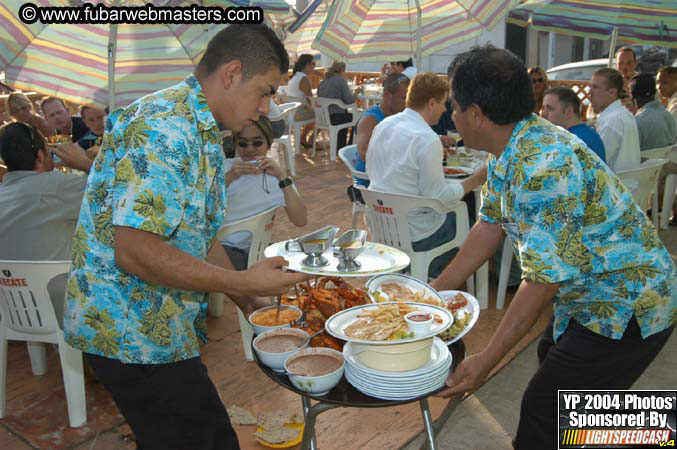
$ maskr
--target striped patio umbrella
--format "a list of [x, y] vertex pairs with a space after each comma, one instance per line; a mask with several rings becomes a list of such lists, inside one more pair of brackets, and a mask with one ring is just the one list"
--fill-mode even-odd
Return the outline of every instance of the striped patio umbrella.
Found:
[[[6, 83], [15, 88], [56, 96], [77, 104], [92, 103], [102, 106], [124, 106], [144, 95], [169, 86], [185, 78], [194, 69], [212, 36], [225, 25], [207, 24], [174, 25], [168, 24], [71, 25], [67, 24], [25, 24], [18, 19], [17, 12], [25, 0], [1, 0], [0, 5], [0, 71], [4, 70]], [[147, 0], [116, 0], [115, 4], [127, 6], [140, 6], [151, 2]], [[40, 6], [64, 6], [66, 1], [31, 0]], [[172, 2], [153, 0], [154, 5], [188, 5], [193, 2]], [[203, 5], [217, 5], [217, 0], [206, 0]], [[225, 7], [236, 2], [218, 3]]]
[[518, 4], [520, 0], [336, 0], [332, 3], [328, 16], [312, 46], [332, 58], [352, 62], [384, 61], [403, 60], [416, 54], [418, 58], [437, 52], [459, 42], [476, 37], [485, 29], [491, 29], [508, 13], [509, 9]]
[[295, 23], [291, 24], [287, 29], [288, 34], [284, 41], [285, 47], [293, 59], [299, 55], [304, 53], [313, 54], [317, 54], [320, 52], [311, 47], [315, 39], [327, 17], [328, 8], [323, 0], [316, 0], [312, 4], [307, 7]]
[[616, 27], [618, 31], [618, 39], [625, 42], [643, 45], [652, 45], [677, 48], [677, 0], [597, 0], [593, 1], [565, 0], [544, 1], [540, 0], [529, 0], [510, 14], [508, 21], [518, 25], [527, 26], [531, 14], [534, 29], [606, 40], [610, 38]]

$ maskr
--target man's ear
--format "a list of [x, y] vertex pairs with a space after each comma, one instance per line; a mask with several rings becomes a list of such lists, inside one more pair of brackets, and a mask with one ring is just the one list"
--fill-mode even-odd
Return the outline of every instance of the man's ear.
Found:
[[486, 122], [486, 118], [482, 112], [480, 107], [474, 103], [467, 108], [470, 110], [470, 116], [473, 122], [478, 129], [484, 126]]
[[237, 60], [233, 60], [229, 62], [222, 65], [218, 70], [219, 79], [220, 79], [225, 89], [230, 89], [230, 87], [234, 85], [238, 85], [242, 79], [242, 65], [241, 61]]
[[40, 172], [44, 171], [45, 165], [45, 157], [49, 157], [48, 150], [44, 149], [42, 149], [37, 152], [34, 169], [36, 172]]

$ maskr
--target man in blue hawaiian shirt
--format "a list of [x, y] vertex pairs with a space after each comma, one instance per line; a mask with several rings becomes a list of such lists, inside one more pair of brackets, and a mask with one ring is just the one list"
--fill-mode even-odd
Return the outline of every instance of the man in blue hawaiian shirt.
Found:
[[81, 350], [104, 386], [108, 389], [144, 449], [207, 449], [238, 448], [238, 442], [221, 400], [199, 357], [198, 336], [205, 331], [195, 319], [206, 306], [207, 292], [225, 292], [243, 308], [251, 296], [278, 295], [307, 276], [283, 272], [284, 258], [268, 258], [244, 272], [235, 272], [220, 243], [215, 238], [226, 212], [226, 189], [221, 139], [218, 124], [237, 132], [268, 111], [269, 100], [277, 88], [281, 74], [288, 70], [288, 55], [273, 31], [262, 25], [231, 25], [213, 36], [193, 75], [176, 85], [147, 96], [109, 115], [100, 151], [89, 178], [73, 242], [73, 263], [68, 283], [64, 319], [64, 335], [69, 344]]
[[545, 306], [552, 303], [555, 314], [538, 347], [540, 366], [530, 382], [522, 401], [520, 421], [514, 444], [517, 449], [557, 449], [558, 432], [557, 389], [628, 389], [655, 357], [673, 331], [677, 309], [677, 283], [675, 266], [648, 218], [634, 202], [631, 194], [600, 159], [577, 137], [533, 114], [533, 98], [528, 73], [520, 60], [508, 51], [488, 46], [475, 48], [455, 58], [452, 82], [453, 119], [467, 146], [491, 152], [487, 181], [483, 189], [480, 217], [456, 258], [432, 284], [438, 290], [458, 288], [495, 250], [504, 231], [511, 237], [522, 268], [522, 282], [496, 332], [484, 350], [465, 359], [447, 382], [449, 388], [441, 394], [446, 397], [477, 389], [494, 366], [529, 331]]

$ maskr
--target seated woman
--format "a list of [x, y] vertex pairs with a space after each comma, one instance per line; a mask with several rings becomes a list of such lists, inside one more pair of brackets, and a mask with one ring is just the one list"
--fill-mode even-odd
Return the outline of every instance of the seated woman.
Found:
[[528, 69], [528, 73], [530, 76], [532, 81], [533, 93], [535, 102], [534, 113], [539, 115], [543, 105], [544, 92], [549, 88], [548, 84], [549, 84], [547, 76], [545, 70], [538, 66], [533, 66]]
[[[336, 99], [341, 101], [347, 105], [351, 105], [355, 103], [356, 96], [351, 91], [345, 78], [346, 63], [335, 61], [328, 70], [324, 80], [320, 82], [317, 92], [317, 97]], [[352, 113], [335, 105], [329, 105], [330, 120], [332, 125], [338, 125], [351, 122], [353, 118]], [[347, 137], [348, 128], [344, 128], [338, 132], [337, 141], [337, 148], [341, 148], [352, 143], [352, 133], [349, 141]]]
[[56, 134], [56, 130], [45, 119], [34, 112], [32, 103], [28, 97], [21, 93], [10, 93], [6, 99], [5, 107], [12, 118], [18, 122], [22, 122], [32, 126], [38, 130], [43, 136], [52, 136]]
[[[295, 225], [301, 227], [307, 223], [307, 211], [292, 180], [276, 162], [265, 156], [273, 141], [270, 119], [261, 115], [258, 120], [233, 136], [236, 150], [236, 158], [225, 160], [228, 209], [224, 225], [231, 224], [256, 215], [269, 209], [274, 206], [284, 206], [290, 221]], [[222, 243], [231, 261], [237, 270], [245, 270], [252, 238], [251, 233], [242, 231], [228, 235]]]
[[[315, 64], [312, 54], [302, 54], [294, 65], [291, 78], [288, 83], [288, 95], [298, 98], [304, 103], [297, 110], [294, 117], [295, 121], [300, 121], [314, 119], [314, 112], [310, 102], [313, 96], [312, 91], [312, 86], [308, 76], [314, 72]], [[308, 142], [308, 134], [313, 132], [314, 123], [306, 124], [301, 133], [301, 144], [306, 147], [312, 147], [312, 142]]]

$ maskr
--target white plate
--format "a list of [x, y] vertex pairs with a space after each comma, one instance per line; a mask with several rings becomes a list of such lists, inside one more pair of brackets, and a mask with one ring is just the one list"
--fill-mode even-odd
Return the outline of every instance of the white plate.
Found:
[[373, 386], [373, 389], [393, 390], [398, 391], [419, 389], [423, 386], [440, 377], [447, 376], [451, 365], [451, 360], [448, 359], [445, 364], [441, 366], [435, 371], [420, 377], [414, 381], [406, 380], [391, 380], [383, 379], [373, 375], [368, 376], [363, 372], [356, 371], [354, 367], [349, 365], [345, 366], [344, 372], [359, 379], [359, 382], [366, 386]]
[[463, 172], [459, 174], [453, 173], [455, 174], [448, 174], [444, 171], [444, 178], [453, 178], [466, 177], [473, 174], [476, 170], [473, 168], [460, 165], [454, 165], [452, 166], [444, 166], [444, 169], [454, 169]]
[[399, 250], [379, 243], [366, 242], [364, 251], [355, 259], [362, 265], [358, 271], [350, 272], [337, 271], [338, 258], [333, 255], [333, 248], [329, 248], [323, 255], [330, 263], [322, 267], [312, 267], [306, 266], [301, 263], [307, 256], [302, 252], [290, 252], [285, 249], [285, 241], [272, 244], [265, 249], [264, 253], [266, 257], [282, 256], [289, 262], [288, 268], [294, 271], [308, 274], [326, 276], [361, 277], [402, 270], [409, 265], [410, 259], [407, 254]]
[[362, 392], [373, 397], [387, 400], [398, 401], [406, 400], [418, 397], [435, 391], [444, 386], [448, 373], [435, 379], [429, 384], [414, 391], [407, 391], [397, 392], [385, 391], [373, 385], [365, 385], [358, 379], [349, 374], [346, 374], [346, 380], [357, 389]]
[[363, 373], [366, 375], [378, 376], [380, 379], [387, 380], [393, 379], [394, 380], [417, 379], [443, 366], [448, 359], [450, 360], [452, 356], [447, 347], [442, 340], [438, 338], [434, 338], [431, 350], [431, 355], [430, 359], [425, 365], [413, 370], [401, 372], [388, 372], [375, 369], [366, 366], [360, 362], [356, 355], [360, 349], [360, 345], [348, 342], [344, 345], [343, 352], [344, 357], [347, 366], [351, 366], [355, 372]]
[[[442, 332], [451, 326], [454, 318], [446, 308], [418, 303], [406, 302], [401, 302], [416, 306], [419, 311], [426, 313], [436, 314], [442, 319], [442, 323], [433, 323], [429, 333], [421, 334], [411, 338], [386, 341], [375, 341], [351, 338], [345, 334], [345, 329], [353, 323], [360, 319], [356, 316], [365, 311], [378, 309], [375, 304], [362, 305], [338, 312], [329, 318], [325, 323], [325, 328], [329, 334], [339, 339], [351, 342], [374, 345], [388, 345], [399, 344], [418, 341], [432, 337]], [[380, 304], [398, 304], [398, 302], [386, 302]]]
[[[387, 274], [375, 276], [369, 279], [365, 285], [368, 294], [373, 303], [380, 303], [379, 297], [385, 298], [388, 301], [394, 301], [380, 289], [380, 286], [386, 283], [395, 282], [406, 286], [412, 289], [415, 293], [424, 291], [427, 298], [431, 297], [440, 302], [438, 306], [445, 306], [445, 302], [439, 294], [427, 284], [408, 275], [398, 274]], [[373, 293], [378, 292], [378, 297]]]
[[373, 393], [391, 395], [401, 395], [416, 396], [420, 393], [424, 393], [436, 388], [448, 378], [448, 370], [414, 386], [409, 387], [405, 386], [393, 386], [389, 387], [381, 385], [377, 382], [368, 382], [359, 376], [349, 371], [344, 373], [349, 383], [356, 387], [369, 391]]
[[[439, 294], [445, 301], [460, 293], [466, 298], [468, 302], [464, 307], [459, 309], [458, 313], [470, 314], [472, 315], [471, 319], [463, 330], [454, 338], [444, 342], [448, 345], [457, 341], [465, 336], [473, 327], [477, 321], [480, 313], [480, 306], [477, 299], [469, 293], [455, 290], [450, 290], [446, 291], [440, 291]], [[455, 310], [454, 315], [458, 314], [457, 313]]]

